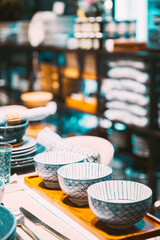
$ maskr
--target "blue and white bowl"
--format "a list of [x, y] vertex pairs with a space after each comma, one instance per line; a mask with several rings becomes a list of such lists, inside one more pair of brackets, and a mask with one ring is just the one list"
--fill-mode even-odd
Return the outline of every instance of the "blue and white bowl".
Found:
[[98, 163], [89, 163], [85, 162], [83, 163], [78, 163], [72, 164], [59, 168], [57, 172], [58, 174], [58, 178], [60, 186], [64, 193], [68, 195], [69, 198], [74, 199], [82, 200], [86, 202], [88, 202], [87, 192], [87, 188], [91, 185], [97, 182], [104, 181], [112, 179], [112, 172], [113, 172], [112, 168], [106, 165]]
[[15, 240], [16, 238], [16, 231], [17, 223], [15, 218], [11, 212], [6, 208], [2, 206], [0, 206], [0, 239], [3, 240]]
[[88, 195], [89, 206], [94, 214], [97, 218], [103, 221], [110, 227], [119, 229], [120, 228], [127, 228], [133, 225], [141, 220], [149, 209], [151, 204], [152, 198], [152, 190], [147, 186], [143, 184], [137, 182], [122, 180], [113, 180], [97, 183], [89, 187], [87, 191]]
[[5, 185], [4, 181], [0, 180], [0, 204], [2, 202], [4, 195]]
[[38, 154], [34, 157], [34, 163], [37, 174], [42, 178], [46, 187], [51, 188], [59, 188], [57, 172], [58, 169], [63, 166], [69, 164], [77, 162], [82, 162], [85, 160], [83, 155], [74, 153], [69, 151], [48, 151], [50, 152], [45, 152]]

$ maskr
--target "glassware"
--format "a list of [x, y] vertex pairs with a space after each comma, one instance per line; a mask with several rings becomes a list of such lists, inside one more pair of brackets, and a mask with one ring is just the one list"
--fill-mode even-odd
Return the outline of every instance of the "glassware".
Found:
[[12, 149], [12, 145], [11, 145], [7, 143], [0, 143], [0, 179], [4, 181], [5, 183], [9, 183], [10, 182], [11, 166]]

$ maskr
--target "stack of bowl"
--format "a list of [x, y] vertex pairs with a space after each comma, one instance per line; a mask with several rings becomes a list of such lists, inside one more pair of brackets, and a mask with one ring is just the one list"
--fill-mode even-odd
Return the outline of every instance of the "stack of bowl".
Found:
[[128, 228], [141, 220], [149, 210], [152, 199], [152, 191], [150, 188], [143, 184], [131, 181], [121, 180], [112, 180], [112, 168], [105, 164], [94, 162], [89, 162], [82, 155], [67, 151], [53, 151], [49, 152], [41, 153], [34, 157], [35, 168], [38, 174], [43, 180], [46, 187], [51, 188], [60, 188], [72, 202], [84, 205], [88, 204], [93, 213], [98, 219], [112, 228]]

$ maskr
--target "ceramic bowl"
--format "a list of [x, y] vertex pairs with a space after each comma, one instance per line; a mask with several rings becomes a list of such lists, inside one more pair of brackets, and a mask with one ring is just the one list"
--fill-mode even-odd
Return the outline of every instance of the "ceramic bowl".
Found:
[[0, 180], [0, 204], [2, 202], [4, 195], [5, 185], [4, 181]]
[[20, 142], [25, 134], [28, 126], [28, 122], [27, 120], [23, 120], [22, 123], [18, 124], [19, 125], [7, 126], [1, 126], [0, 129], [0, 142], [11, 142], [13, 141]]
[[47, 103], [53, 99], [53, 94], [49, 92], [43, 91], [37, 91], [33, 92], [28, 92], [21, 94], [21, 99], [24, 105], [25, 106], [29, 108], [42, 107], [46, 106]]
[[126, 228], [130, 227], [141, 220], [149, 209], [151, 204], [152, 198], [152, 190], [147, 186], [143, 184], [137, 182], [122, 180], [113, 180], [97, 183], [89, 187], [87, 191], [88, 195], [89, 206], [96, 217], [106, 223], [109, 227], [114, 228]]
[[77, 162], [83, 162], [85, 157], [80, 154], [78, 154], [68, 151], [48, 151], [50, 152], [45, 152], [38, 154], [34, 157], [34, 163], [37, 174], [42, 178], [46, 187], [51, 188], [59, 188], [57, 172], [58, 169], [63, 166], [69, 164]]
[[82, 201], [87, 202], [88, 202], [87, 193], [87, 188], [91, 185], [97, 182], [108, 180], [112, 179], [112, 168], [106, 165], [98, 163], [89, 163], [85, 162], [83, 163], [76, 163], [61, 167], [57, 172], [58, 172], [58, 178], [61, 189], [63, 190], [65, 194], [67, 194], [70, 199], [84, 200]]
[[3, 206], [0, 205], [0, 239], [8, 240], [9, 239], [13, 240], [16, 239], [16, 231], [17, 223], [15, 218], [12, 213], [8, 209]]

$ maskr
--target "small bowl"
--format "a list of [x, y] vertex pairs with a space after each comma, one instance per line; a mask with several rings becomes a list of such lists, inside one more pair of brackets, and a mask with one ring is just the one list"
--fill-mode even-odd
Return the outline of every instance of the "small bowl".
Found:
[[4, 196], [5, 184], [3, 180], [0, 180], [0, 204], [2, 201]]
[[28, 120], [23, 120], [22, 123], [16, 125], [10, 126], [1, 126], [0, 129], [0, 142], [9, 142], [14, 143], [15, 141], [17, 142], [21, 142], [22, 139], [26, 132], [28, 125]]
[[42, 107], [46, 106], [47, 103], [53, 99], [53, 94], [51, 92], [41, 91], [37, 91], [33, 92], [28, 92], [21, 94], [21, 99], [24, 105], [25, 106], [29, 108]]
[[151, 204], [152, 198], [152, 190], [147, 186], [143, 184], [137, 182], [122, 180], [113, 180], [97, 183], [89, 187], [87, 191], [88, 195], [89, 206], [96, 217], [107, 224], [109, 227], [114, 228], [121, 229], [130, 227], [141, 220], [149, 209]]
[[0, 205], [0, 239], [8, 240], [11, 239], [16, 239], [16, 232], [17, 222], [15, 218], [9, 209], [5, 208], [5, 207]]
[[61, 188], [64, 192], [71, 199], [76, 199], [82, 201], [84, 201], [84, 203], [88, 203], [87, 190], [88, 187], [93, 184], [97, 182], [104, 181], [112, 179], [112, 168], [106, 165], [98, 163], [89, 163], [85, 162], [83, 163], [78, 163], [72, 164], [65, 166], [61, 167], [58, 171], [57, 170], [59, 183]]
[[34, 163], [37, 174], [42, 178], [46, 187], [51, 188], [59, 188], [57, 172], [58, 169], [63, 166], [67, 164], [69, 164], [77, 162], [83, 162], [85, 157], [80, 154], [77, 154], [72, 152], [66, 151], [48, 151], [50, 152], [45, 152], [38, 154], [34, 157]]

